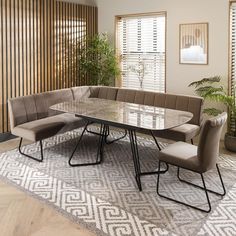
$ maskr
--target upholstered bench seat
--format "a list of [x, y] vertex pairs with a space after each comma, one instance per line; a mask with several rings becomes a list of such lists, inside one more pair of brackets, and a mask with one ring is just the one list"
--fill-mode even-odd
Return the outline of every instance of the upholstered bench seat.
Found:
[[85, 125], [85, 121], [70, 114], [61, 114], [57, 115], [41, 119], [32, 121], [19, 125], [12, 129], [12, 134], [18, 136], [22, 137], [28, 140], [33, 141], [35, 142], [40, 140], [45, 139], [54, 135], [62, 133], [81, 127]]
[[187, 123], [173, 128], [168, 130], [158, 131], [154, 132], [154, 135], [160, 137], [160, 138], [169, 139], [176, 141], [182, 140], [182, 141], [186, 142], [192, 139], [199, 134], [200, 130], [200, 126], [193, 124], [191, 124]]

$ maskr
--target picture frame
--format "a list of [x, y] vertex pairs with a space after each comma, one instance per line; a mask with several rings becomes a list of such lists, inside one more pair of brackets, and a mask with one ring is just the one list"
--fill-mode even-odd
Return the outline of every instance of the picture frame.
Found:
[[179, 27], [179, 63], [182, 64], [188, 64], [207, 65], [208, 63], [208, 30], [209, 26], [208, 23], [204, 22], [205, 23], [194, 23], [180, 24]]

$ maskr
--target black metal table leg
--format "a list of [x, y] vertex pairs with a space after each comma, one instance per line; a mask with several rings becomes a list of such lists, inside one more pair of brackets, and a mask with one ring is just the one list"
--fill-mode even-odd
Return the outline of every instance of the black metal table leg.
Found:
[[[112, 140], [108, 140], [108, 136], [110, 135], [110, 130], [109, 126], [106, 126], [105, 142], [107, 145], [113, 144], [113, 143], [122, 139], [126, 137], [127, 135], [127, 130], [124, 131], [124, 135], [122, 135], [122, 136]], [[86, 132], [96, 135], [100, 135], [100, 133], [94, 131], [88, 130], [87, 126], [86, 128]]]
[[150, 131], [150, 132], [154, 140], [157, 147], [158, 147], [159, 151], [161, 151], [161, 148], [158, 142], [157, 141], [155, 136], [151, 130]]
[[[141, 176], [146, 175], [155, 175], [159, 173], [162, 174], [166, 173], [168, 171], [169, 167], [167, 163], [165, 163], [166, 165], [166, 169], [162, 170], [158, 170], [158, 169], [154, 171], [145, 172], [141, 172], [140, 174]], [[161, 151], [161, 147], [160, 147], [159, 143], [158, 143], [156, 138], [152, 131], [150, 129], [150, 132], [154, 140], [157, 147], [158, 147], [159, 151]]]
[[109, 130], [109, 125], [108, 127], [108, 132], [105, 139], [105, 143], [108, 144], [108, 145], [120, 140], [126, 137], [127, 135], [127, 131], [126, 129], [123, 136], [122, 134], [122, 136], [112, 140], [109, 140], [107, 139], [110, 133]]
[[131, 147], [132, 155], [134, 164], [135, 172], [135, 177], [137, 185], [140, 191], [142, 191], [141, 181], [140, 176], [141, 171], [140, 167], [139, 156], [137, 142], [136, 132], [132, 130], [129, 130], [129, 135]]
[[[165, 163], [166, 167], [167, 168], [163, 170], [159, 170], [151, 172], [146, 172], [147, 174], [151, 173], [149, 174], [159, 174], [157, 173], [162, 174], [163, 174], [167, 172], [169, 169], [169, 167], [167, 163]], [[150, 131], [150, 132], [153, 138], [155, 143], [159, 150], [160, 152], [161, 150], [161, 148], [155, 136], [151, 130]], [[145, 176], [145, 173], [144, 174]]]
[[86, 128], [86, 132], [96, 135], [101, 135], [101, 133], [100, 132], [96, 132], [88, 129], [88, 125], [90, 125], [94, 123], [95, 122], [89, 122], [89, 123]]
[[[141, 169], [139, 157], [137, 140], [136, 131], [132, 130], [128, 130], [130, 140], [132, 155], [134, 164], [136, 183], [137, 181], [137, 185], [140, 191], [142, 191], [141, 179], [140, 177], [144, 175], [152, 175], [163, 174], [167, 172], [169, 168], [168, 164], [166, 162], [166, 167], [164, 170], [158, 169], [154, 171], [146, 172], [142, 172]], [[156, 144], [160, 151], [160, 147], [157, 142], [155, 138], [154, 139]]]
[[97, 153], [97, 157], [96, 161], [100, 164], [103, 160], [104, 147], [106, 136], [107, 131], [108, 127], [108, 126], [101, 124], [100, 133], [101, 133], [99, 137], [99, 140]]
[[97, 154], [96, 161], [94, 162], [90, 162], [77, 164], [73, 164], [72, 161], [74, 154], [76, 151], [82, 139], [85, 132], [86, 130], [87, 132], [87, 127], [90, 123], [88, 122], [84, 128], [80, 137], [70, 157], [68, 162], [70, 166], [74, 167], [81, 166], [96, 165], [101, 163], [103, 159], [103, 152], [104, 148], [105, 136], [107, 128], [107, 126], [102, 124], [101, 125], [99, 136], [99, 140]]

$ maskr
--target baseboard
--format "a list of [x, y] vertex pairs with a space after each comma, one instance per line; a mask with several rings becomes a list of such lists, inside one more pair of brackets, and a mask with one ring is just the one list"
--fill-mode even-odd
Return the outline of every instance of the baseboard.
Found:
[[9, 132], [5, 133], [0, 134], [0, 142], [4, 142], [8, 140], [16, 138], [17, 137], [13, 135]]

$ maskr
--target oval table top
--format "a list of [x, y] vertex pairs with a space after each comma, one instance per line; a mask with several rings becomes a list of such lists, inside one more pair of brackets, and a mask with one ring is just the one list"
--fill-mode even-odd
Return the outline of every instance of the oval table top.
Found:
[[77, 101], [73, 101], [56, 104], [50, 107], [50, 109], [73, 114], [79, 117], [84, 118], [92, 122], [96, 122], [123, 128], [132, 129], [138, 129], [151, 130], [152, 131], [169, 129], [186, 123], [192, 119], [193, 114], [189, 112], [171, 109], [152, 106], [123, 102], [111, 100], [96, 98], [87, 98]]

